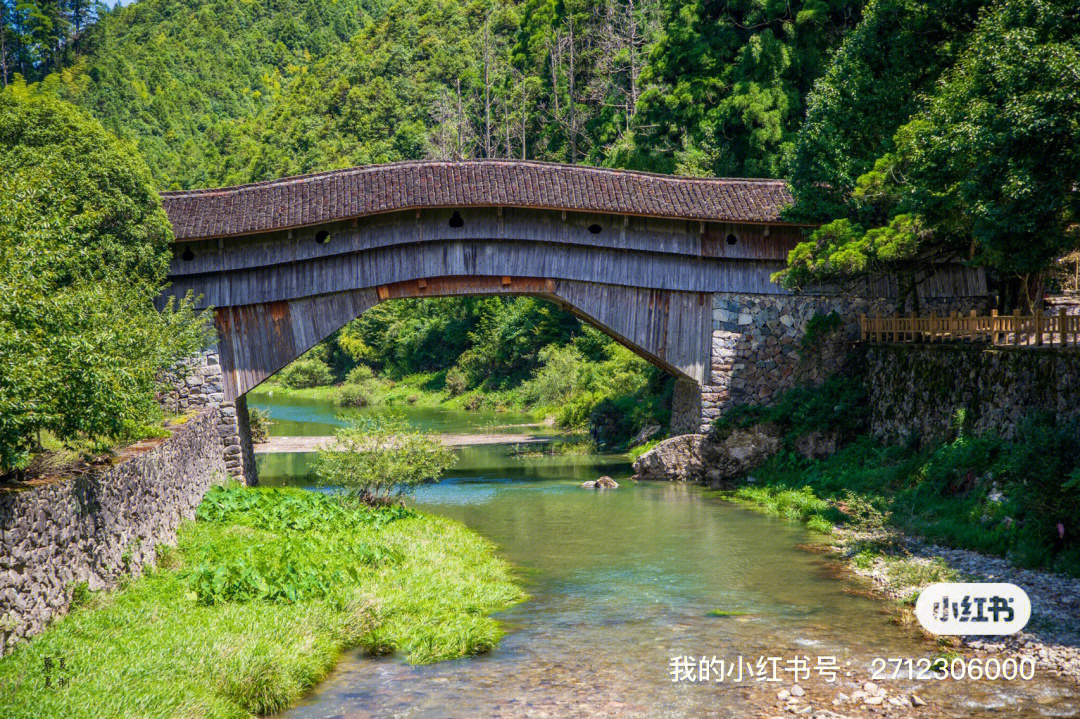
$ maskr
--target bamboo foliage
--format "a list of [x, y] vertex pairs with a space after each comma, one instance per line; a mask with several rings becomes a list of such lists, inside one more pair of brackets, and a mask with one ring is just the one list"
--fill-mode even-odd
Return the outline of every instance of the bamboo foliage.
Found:
[[980, 315], [974, 309], [966, 316], [956, 312], [939, 316], [933, 311], [927, 316], [918, 316], [913, 312], [906, 316], [882, 317], [879, 312], [873, 317], [859, 314], [860, 340], [866, 342], [984, 343], [1001, 346], [1051, 346], [1080, 348], [1080, 316], [1068, 315], [1064, 308], [1056, 314], [1045, 314], [1040, 310], [1031, 315], [1021, 315], [1019, 309], [1010, 315], [999, 315], [995, 309], [988, 315]]

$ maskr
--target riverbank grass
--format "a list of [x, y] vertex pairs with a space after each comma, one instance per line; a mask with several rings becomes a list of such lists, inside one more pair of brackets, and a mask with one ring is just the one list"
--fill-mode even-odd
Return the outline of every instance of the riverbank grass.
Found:
[[490, 614], [524, 599], [507, 566], [490, 543], [457, 522], [397, 507], [347, 509], [322, 494], [293, 489], [232, 487], [213, 488], [199, 508], [197, 520], [181, 526], [177, 547], [159, 549], [158, 566], [108, 592], [82, 593], [83, 603], [40, 635], [0, 661], [0, 717], [242, 717], [279, 711], [289, 706], [329, 672], [341, 651], [355, 647], [373, 654], [400, 652], [409, 662], [426, 663], [484, 652], [496, 646], [502, 631]]

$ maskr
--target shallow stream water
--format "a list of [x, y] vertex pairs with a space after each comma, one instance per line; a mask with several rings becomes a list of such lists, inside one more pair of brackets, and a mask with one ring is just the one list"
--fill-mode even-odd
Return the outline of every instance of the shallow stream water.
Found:
[[[869, 678], [874, 657], [931, 658], [934, 647], [895, 624], [881, 602], [859, 595], [866, 585], [844, 574], [835, 559], [807, 550], [822, 540], [798, 525], [733, 505], [696, 486], [629, 482], [630, 467], [623, 456], [518, 458], [503, 445], [461, 448], [458, 463], [443, 482], [419, 490], [413, 503], [421, 509], [457, 519], [492, 540], [518, 569], [531, 599], [497, 615], [508, 632], [497, 649], [487, 655], [417, 668], [393, 657], [375, 659], [348, 653], [331, 676], [285, 717], [754, 717], [781, 714], [775, 692], [793, 685], [790, 660], [806, 657], [813, 676], [802, 682], [833, 711], [849, 712], [826, 702], [838, 691], [850, 693]], [[1078, 716], [1080, 705], [1074, 686], [1037, 673], [1034, 681], [884, 681], [891, 693], [916, 693], [931, 704], [919, 716]], [[275, 422], [271, 433], [285, 435], [331, 434], [337, 410], [327, 402], [253, 395], [250, 404], [269, 410]], [[716, 663], [709, 681], [672, 681], [671, 659], [684, 656], [738, 662], [740, 657], [756, 671], [760, 658], [779, 658], [779, 683], [732, 676], [715, 682]], [[407, 416], [417, 426], [455, 433], [500, 431], [492, 426], [529, 423], [526, 416], [415, 409]], [[259, 455], [260, 482], [267, 485], [306, 485], [313, 454]], [[621, 482], [618, 491], [581, 490], [579, 483], [606, 473]], [[834, 658], [840, 671], [837, 684], [828, 684], [817, 671], [821, 657]], [[739, 613], [731, 616], [708, 616], [713, 609]], [[871, 716], [864, 707], [852, 715]]]

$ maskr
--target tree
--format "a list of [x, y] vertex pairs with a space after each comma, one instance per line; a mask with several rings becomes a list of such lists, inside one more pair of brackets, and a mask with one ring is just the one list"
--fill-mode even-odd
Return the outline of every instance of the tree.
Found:
[[320, 484], [334, 490], [345, 502], [371, 504], [387, 504], [397, 495], [410, 492], [423, 483], [434, 481], [457, 460], [452, 449], [442, 444], [436, 433], [414, 430], [400, 413], [362, 416], [337, 431], [330, 445], [319, 450], [316, 470]]
[[790, 253], [789, 269], [777, 275], [787, 286], [893, 271], [907, 277], [909, 288], [930, 261], [960, 261], [987, 268], [999, 277], [1014, 279], [1012, 296], [1001, 308], [1032, 307], [1041, 299], [1041, 281], [1048, 267], [1078, 244], [1075, 226], [1080, 208], [1080, 11], [1068, 0], [1010, 0], [985, 9], [956, 65], [947, 71], [927, 104], [893, 135], [894, 152], [885, 154], [856, 183], [853, 215], [867, 218], [869, 228], [844, 218], [825, 225]]
[[162, 372], [205, 345], [209, 318], [193, 312], [191, 298], [160, 312], [153, 306], [165, 280], [171, 256], [171, 231], [146, 167], [132, 148], [104, 131], [100, 124], [66, 103], [28, 92], [20, 82], [0, 92], [0, 473], [24, 468], [42, 430], [68, 443], [80, 438], [116, 439], [159, 414], [156, 397]]
[[665, 0], [662, 4], [661, 31], [640, 78], [646, 87], [640, 94], [636, 119], [638, 130], [633, 144], [611, 158], [616, 164], [666, 172], [747, 176], [778, 176], [782, 159], [802, 117], [803, 98], [826, 64], [830, 50], [840, 41], [844, 30], [856, 18], [862, 0], [799, 0], [788, 3], [774, 3]]
[[865, 9], [860, 23], [847, 34], [823, 75], [816, 81], [806, 98], [806, 116], [795, 137], [787, 169], [796, 201], [788, 216], [792, 219], [816, 222], [847, 216], [860, 223], [868, 219], [850, 214], [858, 208], [853, 196], [857, 179], [871, 170], [878, 159], [895, 150], [894, 134], [921, 106], [944, 70], [951, 66], [966, 43], [980, 8], [986, 5], [986, 0], [872, 0]]

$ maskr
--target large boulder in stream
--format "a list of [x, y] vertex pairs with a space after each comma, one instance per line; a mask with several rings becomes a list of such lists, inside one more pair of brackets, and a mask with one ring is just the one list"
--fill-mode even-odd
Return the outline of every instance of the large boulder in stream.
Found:
[[723, 440], [704, 434], [682, 435], [665, 440], [634, 462], [635, 480], [689, 481], [716, 485], [736, 479], [750, 472], [776, 453], [780, 447], [780, 433], [771, 425], [756, 425], [749, 428], [732, 430]]

